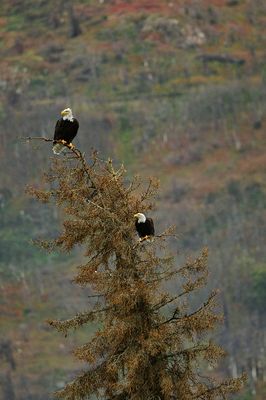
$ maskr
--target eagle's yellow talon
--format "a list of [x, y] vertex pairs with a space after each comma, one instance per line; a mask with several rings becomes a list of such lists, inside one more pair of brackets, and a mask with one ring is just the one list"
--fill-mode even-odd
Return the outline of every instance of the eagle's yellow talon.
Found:
[[139, 242], [142, 242], [149, 239], [151, 237], [148, 235], [145, 236], [139, 239]]
[[69, 147], [70, 149], [74, 149], [76, 147], [71, 143], [69, 143]]

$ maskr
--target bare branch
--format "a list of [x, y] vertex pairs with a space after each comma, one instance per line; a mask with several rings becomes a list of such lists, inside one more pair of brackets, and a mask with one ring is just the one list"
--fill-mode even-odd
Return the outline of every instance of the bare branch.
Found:
[[209, 307], [212, 302], [216, 296], [217, 295], [217, 291], [213, 291], [206, 302], [199, 308], [195, 311], [193, 313], [187, 314], [177, 317], [177, 315], [179, 312], [179, 308], [176, 308], [171, 318], [162, 322], [159, 326], [176, 321], [181, 320], [189, 319], [198, 314], [208, 307]]

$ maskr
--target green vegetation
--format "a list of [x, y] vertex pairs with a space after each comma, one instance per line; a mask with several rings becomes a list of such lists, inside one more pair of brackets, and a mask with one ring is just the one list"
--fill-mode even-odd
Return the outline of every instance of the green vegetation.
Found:
[[257, 311], [262, 314], [266, 313], [265, 312], [266, 296], [266, 267], [266, 264], [256, 265], [252, 271], [251, 269], [250, 278], [251, 286], [249, 291], [246, 296], [247, 298], [247, 302], [249, 306], [253, 311]]
[[[24, 198], [24, 204], [13, 199], [10, 191], [7, 189], [0, 193], [0, 218], [1, 222], [0, 231], [0, 276], [2, 281], [14, 280], [19, 281], [21, 278], [33, 273], [37, 269], [46, 264], [53, 262], [59, 262], [62, 257], [55, 253], [51, 254], [47, 254], [33, 245], [33, 240], [38, 238], [38, 233], [42, 231], [42, 220], [45, 215], [46, 221], [46, 228], [50, 222], [56, 226], [57, 223], [47, 211], [40, 217], [32, 212], [26, 204]], [[53, 229], [48, 230], [54, 235]]]

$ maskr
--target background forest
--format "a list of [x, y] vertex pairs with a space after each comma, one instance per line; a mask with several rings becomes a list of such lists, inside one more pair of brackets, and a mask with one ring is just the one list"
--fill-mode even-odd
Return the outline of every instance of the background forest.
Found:
[[266, 4], [264, 0], [188, 0], [184, 1], [54, 0], [0, 0], [0, 122], [1, 126], [0, 177], [0, 400], [52, 400], [52, 392], [62, 387], [81, 368], [71, 355], [71, 349], [88, 335], [88, 328], [65, 339], [57, 335], [44, 321], [48, 318], [64, 318], [88, 306], [88, 292], [72, 284], [75, 262], [82, 259], [82, 248], [77, 248], [74, 254], [46, 253], [31, 244], [31, 239], [56, 237], [61, 217], [57, 210], [36, 202], [25, 194], [25, 184], [39, 184], [41, 174], [49, 165], [52, 154], [50, 143], [26, 143], [19, 138], [27, 136], [41, 136], [52, 137], [55, 123], [63, 108], [70, 106], [81, 125], [75, 144], [87, 154], [94, 147], [103, 155], [125, 164], [129, 177], [138, 172], [144, 180], [153, 175], [160, 179], [161, 187], [154, 219], [159, 231], [174, 223], [177, 227], [180, 255], [197, 254], [204, 245], [209, 247], [210, 289], [218, 287], [225, 320], [224, 326], [215, 332], [215, 337], [229, 353], [218, 373], [234, 377], [246, 370], [250, 379], [246, 392], [234, 397], [240, 400], [266, 399], [266, 336], [265, 315], [266, 293], [265, 235], [266, 227], [266, 158], [265, 154], [266, 58]]

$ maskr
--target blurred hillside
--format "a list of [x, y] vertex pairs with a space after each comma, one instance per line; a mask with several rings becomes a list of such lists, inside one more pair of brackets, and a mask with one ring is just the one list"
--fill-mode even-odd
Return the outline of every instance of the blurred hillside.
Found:
[[225, 326], [216, 334], [230, 354], [219, 373], [228, 372], [232, 377], [246, 369], [249, 375], [249, 387], [240, 400], [262, 399], [266, 398], [266, 334], [265, 319], [266, 289], [265, 239], [266, 193], [265, 118], [266, 100], [266, 4], [264, 0], [189, 0], [185, 1], [53, 0], [1, 0], [0, 7], [0, 112], [1, 135], [0, 158], [0, 309], [1, 317], [0, 366], [0, 400], [41, 400], [52, 398], [51, 392], [62, 385], [79, 367], [69, 354], [69, 344], [79, 341], [87, 332], [66, 340], [47, 329], [45, 318], [70, 315], [88, 305], [87, 292], [70, 284], [76, 257], [81, 257], [79, 249], [70, 259], [58, 254], [45, 254], [29, 243], [30, 239], [55, 236], [59, 228], [60, 216], [55, 210], [35, 203], [24, 194], [25, 184], [32, 183], [38, 185], [43, 170], [48, 167], [52, 154], [49, 144], [20, 141], [23, 136], [51, 136], [61, 110], [69, 105], [80, 122], [80, 130], [75, 142], [80, 149], [88, 153], [92, 147], [126, 165], [129, 175], [138, 173], [145, 178], [151, 175], [159, 177], [162, 185], [154, 217], [159, 230], [174, 222], [180, 237], [180, 253], [191, 254], [207, 244], [210, 249], [210, 287], [220, 287]]

